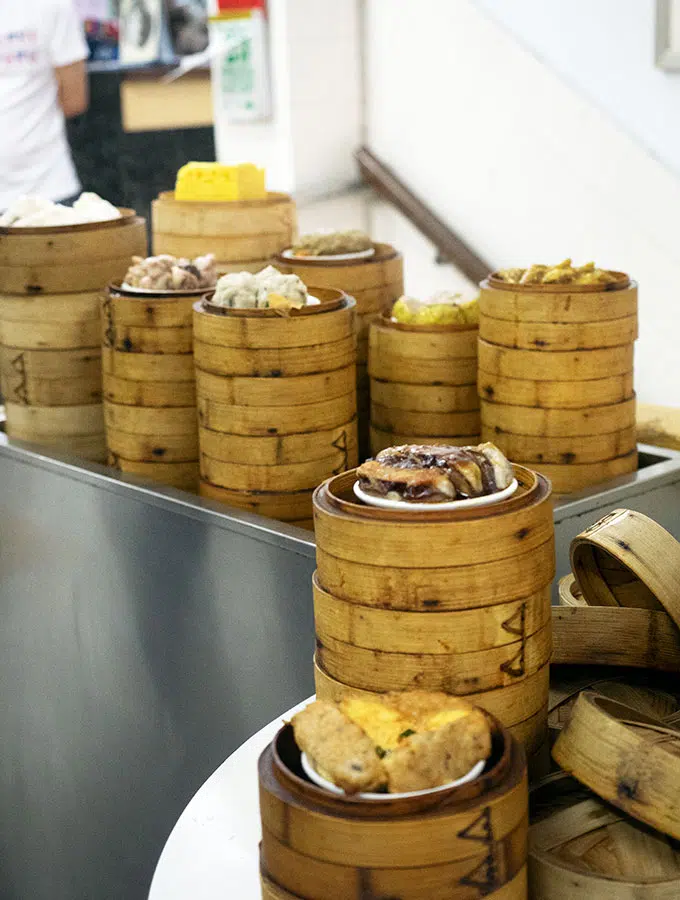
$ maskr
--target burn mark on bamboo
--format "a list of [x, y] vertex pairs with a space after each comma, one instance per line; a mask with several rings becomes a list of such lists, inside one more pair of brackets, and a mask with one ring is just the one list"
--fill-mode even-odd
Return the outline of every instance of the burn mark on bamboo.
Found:
[[627, 552], [631, 552], [632, 554], [632, 549], [630, 545], [625, 541], [621, 539], [617, 538], [616, 543], [618, 547]]
[[436, 599], [426, 599], [421, 602], [424, 607], [431, 608], [437, 607], [440, 603], [440, 601]]
[[561, 455], [561, 461], [565, 464], [572, 464], [576, 459], [576, 454], [572, 452], [566, 452]]
[[537, 338], [533, 340], [533, 344], [538, 347], [544, 347], [548, 345], [548, 342], [542, 339]]
[[518, 540], [522, 540], [528, 536], [531, 530], [527, 527], [523, 527], [516, 532], [516, 536]]
[[151, 452], [153, 456], [158, 457], [162, 457], [166, 454], [166, 449], [161, 447], [154, 447]]
[[627, 777], [620, 777], [617, 783], [617, 795], [620, 800], [633, 800], [637, 799], [637, 793], [639, 785], [639, 782], [637, 778]]
[[526, 615], [527, 603], [522, 603], [519, 609], [501, 624], [502, 629], [511, 634], [520, 636], [521, 638], [525, 638]]
[[495, 396], [495, 392], [494, 388], [490, 385], [486, 385], [482, 389], [485, 395], [486, 396], [491, 399]]
[[105, 326], [103, 338], [104, 347], [112, 347], [115, 345], [116, 335], [113, 317], [111, 296], [106, 295], [103, 300], [102, 305], [102, 312], [104, 319]]
[[39, 285], [25, 284], [25, 290], [27, 294], [31, 294], [33, 295], [38, 294], [43, 292], [43, 287]]
[[126, 352], [132, 352], [134, 348], [133, 343], [129, 337], [127, 337], [121, 342], [122, 349]]
[[348, 466], [348, 446], [347, 433], [345, 429], [343, 430], [336, 440], [332, 442], [332, 446], [341, 451], [343, 455], [340, 464], [333, 469], [333, 474], [336, 475], [346, 470]]

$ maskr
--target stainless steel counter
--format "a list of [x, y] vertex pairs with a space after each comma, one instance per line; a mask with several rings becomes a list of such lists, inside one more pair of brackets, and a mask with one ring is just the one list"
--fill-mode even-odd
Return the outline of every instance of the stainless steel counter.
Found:
[[[189, 799], [221, 761], [265, 723], [313, 692], [311, 665], [314, 639], [309, 581], [314, 567], [314, 544], [307, 532], [245, 514], [227, 513], [224, 507], [169, 489], [153, 488], [97, 465], [84, 465], [11, 442], [0, 433], [0, 896], [5, 900], [133, 900], [146, 897], [154, 867], [168, 834]], [[559, 573], [568, 572], [568, 543], [582, 527], [620, 504], [651, 514], [676, 534], [680, 533], [680, 454], [647, 448], [642, 461], [654, 464], [600, 492], [587, 494], [556, 509]]]

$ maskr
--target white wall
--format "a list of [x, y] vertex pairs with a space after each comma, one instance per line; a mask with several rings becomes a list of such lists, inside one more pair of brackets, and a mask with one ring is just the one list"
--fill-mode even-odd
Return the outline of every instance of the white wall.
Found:
[[680, 176], [680, 73], [665, 72], [654, 65], [655, 47], [655, 0], [515, 0], [476, 0], [477, 4], [513, 34], [534, 54], [586, 98], [601, 108], [603, 112]]
[[[436, 212], [495, 265], [520, 265], [572, 255], [579, 263], [594, 258], [598, 264], [629, 271], [641, 285], [641, 334], [636, 353], [637, 389], [642, 401], [680, 405], [680, 368], [676, 363], [680, 316], [680, 241], [678, 234], [680, 181], [595, 106], [542, 63], [470, 0], [366, 0], [367, 142]], [[587, 31], [591, 23], [584, 1], [565, 28]]]
[[299, 194], [315, 194], [342, 188], [358, 179], [352, 154], [361, 141], [362, 118], [361, 71], [360, 58], [361, 38], [358, 0], [268, 0], [268, 15], [272, 92], [272, 114], [269, 120], [250, 124], [232, 123], [215, 108], [215, 134], [218, 160], [230, 163], [249, 161], [266, 167], [268, 188]]

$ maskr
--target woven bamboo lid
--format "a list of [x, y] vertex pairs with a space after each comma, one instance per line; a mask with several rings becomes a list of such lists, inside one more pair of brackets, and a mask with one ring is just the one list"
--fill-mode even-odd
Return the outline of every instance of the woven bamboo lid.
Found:
[[577, 699], [571, 717], [561, 733], [553, 749], [553, 757], [560, 766], [604, 799], [635, 818], [672, 837], [680, 838], [680, 808], [677, 802], [678, 785], [680, 781], [680, 731], [666, 727], [660, 720], [592, 692], [583, 692]]
[[587, 602], [593, 606], [621, 606], [665, 610], [676, 624], [680, 626], [680, 545], [671, 534], [647, 516], [631, 510], [619, 509], [612, 512], [577, 536], [571, 543], [571, 557], [572, 569]]

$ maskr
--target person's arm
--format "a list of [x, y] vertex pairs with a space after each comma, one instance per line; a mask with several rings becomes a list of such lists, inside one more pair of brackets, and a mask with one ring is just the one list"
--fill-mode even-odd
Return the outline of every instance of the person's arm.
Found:
[[50, 0], [51, 14], [49, 49], [49, 57], [53, 67], [57, 84], [59, 103], [66, 117], [71, 118], [84, 112], [88, 105], [88, 85], [85, 61], [89, 55], [84, 33], [84, 29], [76, 10], [73, 0]]
[[57, 83], [59, 102], [66, 118], [72, 118], [85, 112], [89, 102], [89, 94], [87, 74], [84, 61], [78, 61], [71, 64], [54, 68]]

